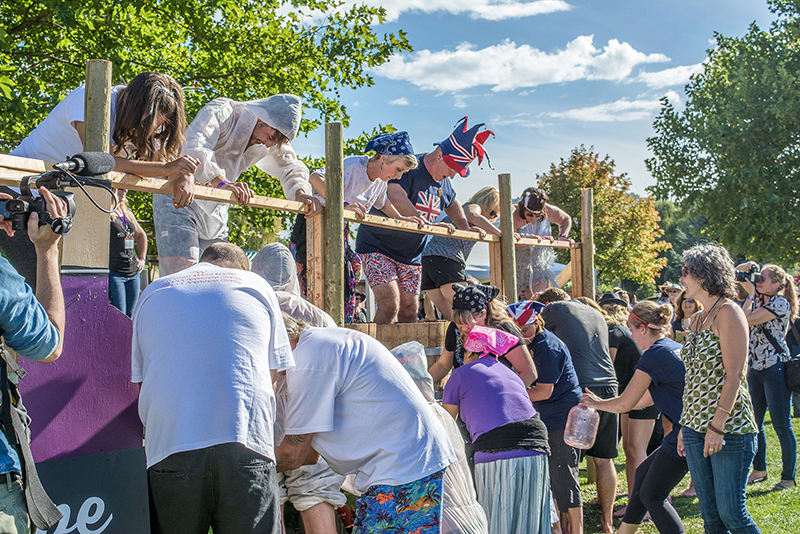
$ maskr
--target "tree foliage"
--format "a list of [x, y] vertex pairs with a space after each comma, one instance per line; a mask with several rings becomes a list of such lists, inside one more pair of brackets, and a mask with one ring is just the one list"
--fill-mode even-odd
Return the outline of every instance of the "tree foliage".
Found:
[[708, 218], [707, 236], [721, 242], [733, 252], [771, 261], [795, 263], [800, 252], [800, 128], [800, 80], [800, 3], [796, 0], [770, 0], [769, 7], [778, 17], [767, 32], [752, 23], [747, 34], [740, 38], [731, 38], [716, 34], [716, 48], [709, 51], [703, 72], [695, 75], [686, 87], [687, 100], [684, 111], [679, 111], [665, 98], [654, 126], [657, 135], [648, 139], [648, 145], [654, 156], [646, 161], [648, 168], [658, 181], [652, 190], [660, 199], [674, 198], [684, 207]]
[[664, 231], [663, 240], [671, 244], [671, 248], [660, 252], [660, 257], [667, 259], [666, 265], [656, 280], [657, 285], [671, 281], [676, 283], [682, 275], [683, 263], [681, 259], [682, 253], [693, 246], [702, 238], [707, 225], [707, 218], [697, 214], [697, 209], [686, 210], [670, 201], [657, 201], [655, 205], [660, 217], [659, 227]]
[[[188, 121], [205, 103], [222, 95], [239, 101], [261, 98], [278, 93], [292, 93], [303, 97], [305, 111], [300, 131], [309, 132], [328, 120], [348, 123], [347, 109], [339, 101], [339, 89], [373, 85], [369, 69], [386, 62], [393, 53], [411, 49], [404, 33], [377, 35], [372, 24], [384, 22], [384, 9], [361, 4], [344, 9], [339, 0], [294, 0], [283, 2], [272, 0], [3, 0], [0, 4], [0, 150], [7, 151], [14, 147], [44, 118], [65, 95], [85, 80], [85, 61], [96, 57], [113, 61], [113, 83], [125, 83], [143, 70], [156, 70], [173, 76], [185, 89]], [[277, 181], [254, 169], [243, 176], [258, 194], [281, 198], [283, 194]], [[245, 213], [253, 228], [271, 227], [275, 213], [251, 210]], [[132, 203], [141, 217], [150, 218], [150, 198], [133, 194]], [[234, 242], [248, 229], [230, 227]]]
[[537, 175], [538, 185], [547, 192], [552, 203], [565, 210], [573, 219], [573, 235], [581, 236], [581, 188], [593, 188], [595, 263], [600, 281], [610, 283], [625, 279], [643, 283], [652, 281], [666, 263], [666, 259], [658, 257], [659, 252], [669, 248], [669, 244], [658, 239], [664, 234], [658, 226], [659, 216], [651, 197], [641, 198], [630, 192], [631, 181], [623, 174], [615, 174], [615, 162], [608, 156], [602, 159], [591, 148], [587, 149], [582, 145], [572, 151], [567, 161], [563, 157], [558, 165], [552, 163], [549, 173]]

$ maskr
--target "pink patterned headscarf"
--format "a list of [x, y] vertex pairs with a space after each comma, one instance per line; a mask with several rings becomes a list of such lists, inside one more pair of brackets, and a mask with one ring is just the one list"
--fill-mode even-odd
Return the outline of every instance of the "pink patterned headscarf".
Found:
[[501, 330], [475, 325], [470, 332], [466, 341], [463, 347], [470, 352], [479, 353], [483, 356], [490, 354], [503, 355], [520, 342], [519, 337]]

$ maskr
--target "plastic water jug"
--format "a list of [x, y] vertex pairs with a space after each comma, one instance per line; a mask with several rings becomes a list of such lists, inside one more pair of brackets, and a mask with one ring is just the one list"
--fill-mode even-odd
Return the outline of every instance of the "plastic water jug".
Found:
[[565, 443], [572, 447], [579, 449], [589, 449], [594, 445], [599, 425], [599, 415], [596, 410], [578, 404], [571, 409], [569, 413], [564, 434], [564, 439]]

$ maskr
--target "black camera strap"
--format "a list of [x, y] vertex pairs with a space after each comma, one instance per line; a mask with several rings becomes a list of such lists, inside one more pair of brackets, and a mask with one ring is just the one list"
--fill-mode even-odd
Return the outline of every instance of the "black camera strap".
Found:
[[14, 406], [14, 401], [21, 405], [21, 398], [15, 385], [8, 380], [8, 370], [7, 359], [14, 360], [0, 342], [0, 390], [2, 390], [2, 405], [0, 409], [0, 424], [10, 446], [15, 447], [20, 454], [23, 472], [23, 484], [25, 497], [31, 522], [39, 529], [45, 531], [50, 529], [60, 521], [63, 516], [47, 494], [38, 476], [30, 447], [30, 441], [27, 423], [22, 420], [21, 410]]

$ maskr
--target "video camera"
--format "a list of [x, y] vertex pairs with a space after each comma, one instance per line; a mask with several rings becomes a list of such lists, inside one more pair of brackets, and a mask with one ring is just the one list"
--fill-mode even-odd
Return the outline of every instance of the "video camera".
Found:
[[743, 282], [748, 281], [753, 284], [755, 284], [761, 280], [761, 268], [757, 265], [752, 265], [749, 271], [743, 271], [735, 270], [735, 276], [736, 282]]
[[[11, 220], [13, 230], [22, 230], [26, 228], [31, 213], [36, 212], [39, 217], [39, 226], [49, 225], [55, 234], [66, 235], [71, 229], [76, 210], [73, 193], [62, 190], [69, 186], [77, 186], [84, 190], [84, 185], [101, 187], [111, 192], [111, 180], [93, 177], [108, 173], [114, 169], [115, 159], [110, 154], [99, 152], [86, 152], [77, 154], [64, 162], [54, 164], [54, 170], [37, 175], [25, 176], [20, 183], [20, 196], [14, 199], [0, 200], [0, 217]], [[36, 189], [43, 186], [53, 191], [53, 195], [63, 199], [67, 206], [67, 216], [54, 218], [47, 210], [44, 199], [40, 197], [33, 197], [31, 190], [32, 180]]]

